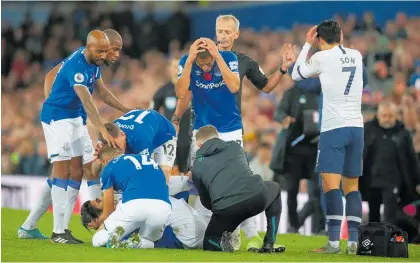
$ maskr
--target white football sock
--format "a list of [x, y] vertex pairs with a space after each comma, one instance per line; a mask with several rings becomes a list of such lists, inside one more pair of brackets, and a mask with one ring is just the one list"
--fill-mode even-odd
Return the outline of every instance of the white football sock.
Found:
[[48, 209], [51, 205], [52, 203], [51, 192], [51, 188], [49, 182], [49, 178], [45, 183], [40, 190], [40, 195], [34, 206], [31, 210], [29, 215], [26, 220], [22, 226], [22, 228], [26, 230], [30, 230], [35, 229], [38, 221], [41, 217]]
[[77, 196], [79, 192], [81, 182], [76, 181], [72, 180], [69, 180], [69, 184], [67, 190], [67, 202], [65, 210], [64, 221], [64, 229], [69, 229], [69, 225], [73, 212], [73, 211]]
[[[54, 223], [53, 232], [57, 234], [61, 234], [64, 233], [64, 216], [66, 208], [67, 200], [67, 193], [66, 189], [67, 181], [68, 180], [58, 179], [60, 182], [56, 182], [57, 178], [55, 178], [53, 184], [51, 191], [51, 193], [53, 208]], [[58, 183], [61, 186], [57, 186]]]
[[256, 216], [255, 216], [245, 220], [245, 221], [241, 223], [241, 227], [242, 229], [245, 233], [247, 239], [250, 239], [257, 236], [258, 237], [259, 237], [257, 229], [257, 225]]

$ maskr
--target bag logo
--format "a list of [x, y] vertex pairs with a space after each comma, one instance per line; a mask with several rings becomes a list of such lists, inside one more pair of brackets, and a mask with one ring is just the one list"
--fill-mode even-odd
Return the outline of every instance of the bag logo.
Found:
[[362, 246], [367, 249], [368, 248], [372, 246], [373, 246], [373, 244], [371, 240], [367, 239], [366, 239], [362, 242]]

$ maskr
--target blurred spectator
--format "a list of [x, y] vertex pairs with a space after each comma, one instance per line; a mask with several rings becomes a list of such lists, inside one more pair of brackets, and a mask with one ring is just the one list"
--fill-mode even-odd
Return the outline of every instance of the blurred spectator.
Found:
[[269, 166], [271, 159], [271, 145], [267, 143], [263, 142], [258, 146], [257, 155], [252, 160], [249, 165], [251, 169], [254, 174], [259, 174], [265, 182], [266, 181], [272, 181], [273, 179], [274, 172], [269, 168]]
[[369, 78], [369, 86], [372, 91], [381, 91], [385, 96], [389, 96], [392, 94], [393, 80], [392, 76], [389, 71], [387, 64], [383, 61], [379, 61], [374, 64], [374, 68], [370, 71]]
[[397, 106], [391, 102], [386, 101], [380, 104], [378, 109], [377, 118], [365, 124], [364, 171], [359, 183], [363, 199], [369, 202], [369, 220], [372, 222], [380, 222], [380, 215], [379, 210], [382, 202], [385, 207], [384, 215], [387, 222], [396, 223], [396, 211], [398, 208], [398, 200], [403, 197], [411, 200], [415, 200], [419, 198], [420, 190], [420, 164], [413, 145], [412, 138], [409, 131], [405, 128], [403, 123], [397, 120]]

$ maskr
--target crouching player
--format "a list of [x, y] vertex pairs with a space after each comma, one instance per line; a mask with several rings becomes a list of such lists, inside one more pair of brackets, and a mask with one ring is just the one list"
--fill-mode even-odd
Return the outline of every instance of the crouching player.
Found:
[[[182, 249], [201, 249], [205, 232], [207, 225], [203, 216], [196, 211], [183, 199], [179, 199], [172, 197], [168, 197], [172, 205], [172, 210], [167, 222], [161, 239], [155, 243], [154, 247], [157, 248]], [[82, 224], [87, 228], [89, 227], [90, 223], [100, 217], [103, 211], [103, 204], [102, 200], [98, 199], [93, 201], [86, 201], [83, 205], [81, 210]], [[120, 241], [118, 244], [119, 247], [135, 247], [136, 243], [135, 240], [140, 240], [136, 236], [137, 230], [135, 230], [133, 235], [128, 236], [127, 234], [124, 241]], [[178, 189], [179, 182], [171, 183], [185, 176], [172, 176], [169, 181], [169, 192], [179, 193], [185, 190], [188, 191], [187, 188], [182, 190]], [[94, 238], [93, 246], [97, 247], [106, 246], [107, 242], [104, 238], [100, 240]], [[120, 201], [115, 195], [116, 203]]]
[[[98, 230], [93, 237], [92, 242], [94, 246], [102, 246], [106, 244], [112, 248], [123, 247], [128, 243], [120, 241], [125, 237], [136, 229], [140, 229], [135, 239], [130, 239], [132, 246], [140, 248], [154, 248], [154, 242], [160, 239], [171, 212], [171, 204], [169, 200], [169, 195], [164, 174], [158, 165], [147, 155], [134, 154], [130, 155], [125, 155], [118, 149], [105, 145], [100, 150], [98, 154], [98, 159], [104, 168], [101, 173], [101, 179], [103, 194], [103, 202], [99, 199], [88, 201], [83, 206], [84, 209], [88, 208], [95, 211], [102, 211], [99, 216], [88, 221], [81, 217], [85, 226]], [[122, 191], [122, 199], [114, 209], [114, 190], [118, 191]]]
[[[126, 154], [143, 154], [148, 155], [153, 153], [154, 159], [160, 166], [168, 180], [175, 160], [177, 142], [176, 135], [176, 131], [172, 123], [161, 114], [153, 110], [145, 110], [137, 109], [129, 112], [117, 119], [112, 123], [105, 124], [108, 133], [116, 139], [117, 146]], [[104, 140], [101, 136], [98, 141], [100, 141], [98, 149], [103, 145]], [[101, 169], [100, 165], [96, 164], [94, 167]], [[94, 175], [98, 175], [98, 171], [94, 170]]]

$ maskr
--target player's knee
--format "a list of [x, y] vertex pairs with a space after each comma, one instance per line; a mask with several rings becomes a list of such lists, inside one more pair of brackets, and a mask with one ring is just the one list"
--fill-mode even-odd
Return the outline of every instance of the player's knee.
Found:
[[322, 176], [322, 184], [323, 190], [325, 193], [335, 189], [340, 189], [341, 175], [337, 174], [327, 173], [323, 173]]
[[343, 181], [342, 179], [343, 184], [342, 185], [344, 194], [346, 195], [351, 192], [358, 191], [359, 189], [358, 183], [359, 179], [358, 177], [343, 177]]
[[101, 247], [105, 246], [109, 238], [109, 232], [105, 230], [100, 230], [95, 233], [92, 238], [92, 243], [93, 247]]

